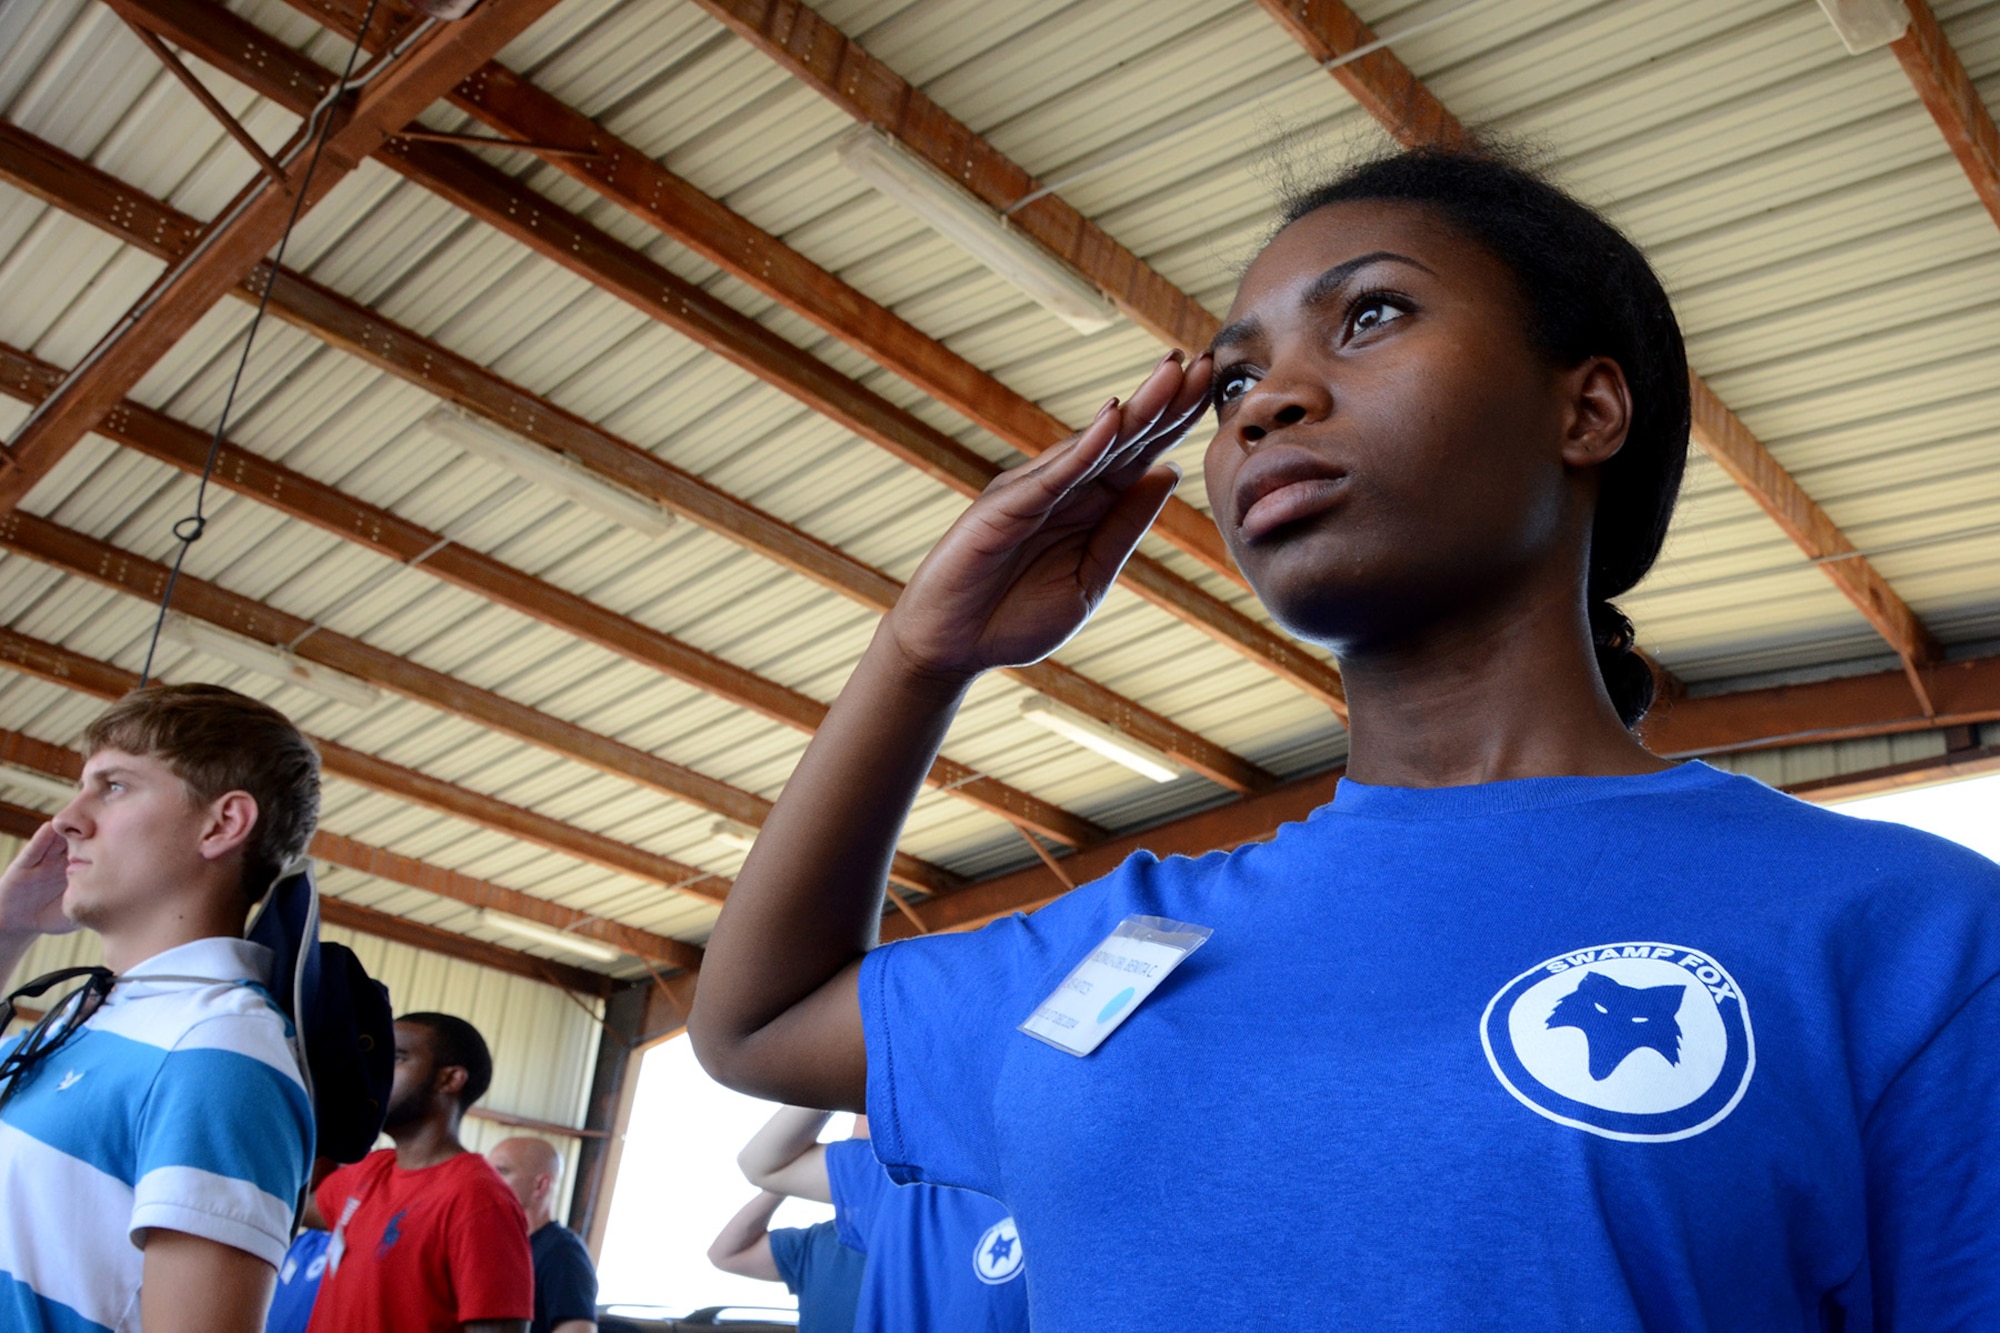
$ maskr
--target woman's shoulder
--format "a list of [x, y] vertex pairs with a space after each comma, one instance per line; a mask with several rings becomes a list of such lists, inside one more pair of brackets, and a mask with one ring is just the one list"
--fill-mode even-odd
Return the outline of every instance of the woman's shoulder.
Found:
[[1884, 877], [1900, 880], [1918, 878], [1935, 886], [1960, 885], [1980, 896], [2000, 895], [2000, 864], [1950, 839], [1900, 823], [1850, 813], [1837, 806], [1819, 805], [1771, 788], [1751, 778], [1732, 774], [1720, 790], [1738, 814], [1737, 837], [1769, 841], [1775, 851], [1800, 857], [1823, 873], [1837, 879], [1848, 875], [1871, 880]]

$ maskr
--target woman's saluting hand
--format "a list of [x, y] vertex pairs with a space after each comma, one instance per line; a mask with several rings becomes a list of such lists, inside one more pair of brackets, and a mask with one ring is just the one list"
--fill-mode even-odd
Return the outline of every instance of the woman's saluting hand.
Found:
[[1212, 363], [1206, 352], [1186, 369], [1179, 351], [1169, 354], [1125, 402], [1113, 398], [1084, 430], [1028, 463], [1001, 474], [966, 510], [918, 568], [884, 626], [911, 671], [959, 682], [992, 668], [1032, 663], [1050, 654], [1082, 626], [1170, 496], [1181, 475], [1179, 468], [1157, 462], [1195, 424], [1207, 405]]

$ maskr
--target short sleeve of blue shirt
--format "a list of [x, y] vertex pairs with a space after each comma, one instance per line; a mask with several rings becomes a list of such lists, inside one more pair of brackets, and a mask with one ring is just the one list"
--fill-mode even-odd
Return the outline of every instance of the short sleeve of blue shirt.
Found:
[[773, 1260], [788, 1290], [798, 1297], [801, 1333], [852, 1333], [866, 1260], [864, 1255], [841, 1242], [835, 1222], [821, 1222], [807, 1228], [783, 1228], [767, 1233]]
[[1897, 1077], [1875, 1107], [1863, 1131], [1868, 1147], [1873, 1301], [1879, 1327], [1893, 1329], [2000, 1328], [2000, 1286], [1994, 1271], [2000, 1235], [2000, 1137], [1994, 1133], [2000, 1114], [2000, 978], [1985, 984]]
[[288, 1249], [294, 1208], [304, 1184], [306, 1158], [313, 1139], [312, 1109], [295, 1074], [277, 1065], [291, 1056], [277, 1041], [276, 1025], [255, 1016], [227, 1015], [201, 1023], [161, 1062], [137, 1125], [133, 1232], [158, 1226], [199, 1236], [254, 1254], [276, 1268]]
[[767, 1239], [774, 1265], [788, 1290], [795, 1295], [799, 1294], [801, 1282], [801, 1263], [809, 1244], [809, 1228], [784, 1228], [767, 1232]]
[[825, 1159], [839, 1240], [850, 1248], [863, 1254], [868, 1252], [867, 1239], [888, 1193], [896, 1188], [869, 1141], [851, 1139], [826, 1145]]

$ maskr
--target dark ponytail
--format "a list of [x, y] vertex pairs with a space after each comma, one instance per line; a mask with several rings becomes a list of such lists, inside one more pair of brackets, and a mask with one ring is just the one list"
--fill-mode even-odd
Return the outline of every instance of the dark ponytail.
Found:
[[1648, 711], [1655, 695], [1655, 677], [1646, 659], [1638, 651], [1632, 621], [1609, 600], [1591, 599], [1587, 604], [1594, 654], [1608, 693], [1622, 721], [1628, 728], [1634, 726]]
[[1286, 224], [1331, 203], [1389, 199], [1420, 204], [1497, 257], [1512, 272], [1526, 307], [1528, 332], [1558, 365], [1573, 366], [1592, 356], [1607, 356], [1623, 369], [1633, 397], [1633, 417], [1622, 449], [1599, 468], [1597, 505], [1593, 521], [1586, 601], [1596, 659], [1610, 698], [1628, 728], [1641, 720], [1654, 698], [1654, 679], [1628, 619], [1610, 601], [1634, 587], [1652, 566], [1665, 539], [1685, 465], [1690, 417], [1690, 389], [1683, 341], [1668, 297], [1642, 253], [1610, 224], [1525, 165], [1490, 147], [1414, 150], [1363, 163], [1290, 201], [1282, 216]]

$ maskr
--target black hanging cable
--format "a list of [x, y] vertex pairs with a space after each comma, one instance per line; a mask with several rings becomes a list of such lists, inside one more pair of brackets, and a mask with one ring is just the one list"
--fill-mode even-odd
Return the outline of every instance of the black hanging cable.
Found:
[[224, 440], [233, 405], [260, 326], [282, 267], [285, 251], [302, 210], [319, 158], [337, 117], [333, 111], [351, 79], [379, 0], [370, 0], [316, 138], [303, 175], [298, 182], [293, 205], [275, 251], [239, 356], [198, 482], [193, 513], [175, 522], [171, 531], [179, 543], [162, 596], [139, 681], [141, 688], [149, 683], [154, 659], [184, 560], [193, 543], [204, 536], [206, 492]]

